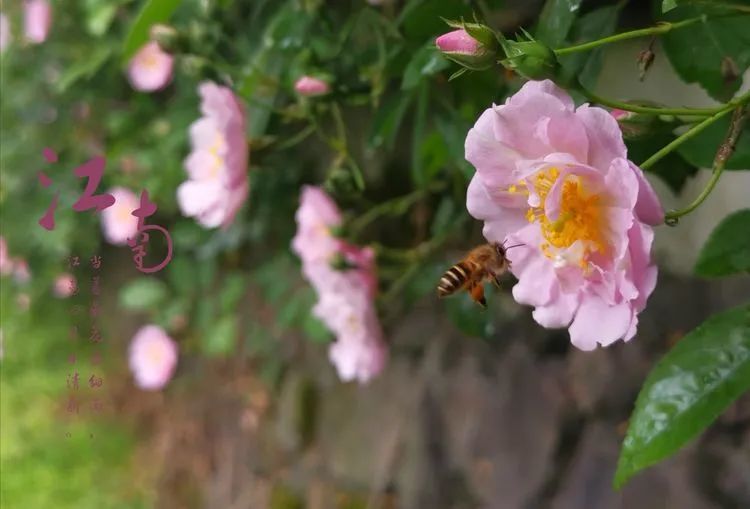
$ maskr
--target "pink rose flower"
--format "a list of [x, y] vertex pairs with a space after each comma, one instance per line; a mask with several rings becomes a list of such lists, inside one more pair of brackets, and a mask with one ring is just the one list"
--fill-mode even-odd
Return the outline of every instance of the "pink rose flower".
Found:
[[178, 359], [178, 346], [166, 333], [162, 328], [155, 325], [145, 325], [134, 335], [129, 348], [129, 364], [137, 385], [144, 390], [158, 390], [164, 387], [172, 378]]
[[131, 190], [121, 187], [116, 187], [107, 191], [115, 197], [115, 203], [101, 212], [102, 229], [106, 240], [110, 243], [116, 245], [121, 245], [126, 243], [128, 239], [135, 236], [137, 232], [138, 218], [132, 215], [132, 212], [138, 208], [140, 204], [139, 198]]
[[62, 273], [55, 280], [53, 291], [58, 298], [68, 298], [75, 292], [77, 283], [76, 278], [72, 275], [68, 273]]
[[439, 50], [443, 52], [450, 53], [473, 54], [479, 52], [479, 42], [462, 29], [458, 29], [442, 35], [437, 38], [435, 42]]
[[490, 241], [522, 245], [508, 251], [512, 272], [519, 280], [513, 289], [514, 298], [520, 303], [534, 306], [533, 318], [544, 327], [568, 327], [573, 345], [583, 350], [592, 350], [599, 344], [606, 346], [619, 339], [628, 340], [635, 336], [639, 314], [656, 284], [657, 270], [651, 259], [652, 226], [663, 222], [663, 210], [656, 195], [640, 169], [628, 159], [620, 128], [611, 114], [604, 109], [583, 105], [576, 109], [571, 98], [550, 81], [527, 83], [503, 105], [487, 109], [469, 132], [465, 144], [467, 160], [475, 166], [476, 172], [468, 188], [467, 208], [474, 217], [484, 221], [484, 236]]
[[[340, 378], [345, 381], [356, 380], [364, 384], [381, 372], [386, 363], [387, 351], [373, 301], [377, 288], [373, 250], [346, 243], [333, 235], [332, 229], [341, 224], [341, 214], [333, 201], [321, 188], [305, 186], [302, 192], [300, 206], [296, 214], [298, 229], [292, 243], [293, 249], [301, 259], [303, 274], [315, 289], [319, 298], [312, 312], [336, 335], [336, 342], [329, 348], [329, 358], [336, 368]], [[348, 266], [339, 271], [330, 265], [337, 260]]]
[[0, 236], [0, 275], [8, 275], [12, 273], [14, 268], [14, 263], [9, 254], [6, 241], [4, 237]]
[[7, 17], [4, 13], [0, 13], [0, 53], [2, 53], [9, 45], [11, 41], [12, 37], [10, 24]]
[[150, 41], [140, 48], [131, 59], [129, 63], [127, 73], [129, 81], [134, 89], [145, 92], [152, 92], [163, 88], [171, 81], [173, 70], [173, 57], [169, 54], [163, 51], [156, 42]]
[[24, 32], [27, 39], [31, 42], [37, 44], [44, 42], [47, 38], [51, 26], [52, 18], [52, 13], [50, 3], [46, 0], [29, 0], [24, 3]]
[[203, 116], [191, 125], [190, 132], [192, 151], [184, 162], [189, 179], [180, 185], [177, 191], [177, 199], [183, 214], [192, 217], [205, 227], [229, 226], [248, 195], [247, 167], [248, 163], [248, 145], [245, 137], [246, 121], [243, 107], [230, 89], [205, 81], [198, 87], [202, 98], [201, 109]]
[[296, 92], [300, 95], [306, 97], [313, 97], [327, 94], [330, 90], [330, 86], [326, 81], [310, 76], [303, 76], [296, 81], [294, 87]]

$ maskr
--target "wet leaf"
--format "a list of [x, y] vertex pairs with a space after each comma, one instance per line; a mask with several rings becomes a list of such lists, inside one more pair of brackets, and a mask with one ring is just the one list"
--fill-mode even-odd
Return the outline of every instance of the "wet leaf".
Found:
[[639, 471], [673, 454], [707, 427], [731, 403], [750, 388], [750, 305], [746, 304], [713, 316], [682, 339], [666, 354], [649, 375], [637, 399], [620, 455], [614, 482], [616, 488], [620, 487]]
[[698, 276], [713, 277], [727, 276], [740, 273], [750, 273], [750, 209], [743, 209], [725, 217], [713, 231], [701, 251], [694, 271]]

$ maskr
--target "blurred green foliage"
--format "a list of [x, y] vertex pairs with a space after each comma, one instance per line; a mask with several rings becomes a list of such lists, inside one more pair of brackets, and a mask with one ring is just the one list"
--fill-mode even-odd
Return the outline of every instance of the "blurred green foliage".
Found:
[[[318, 0], [190, 0], [178, 1], [85, 0], [56, 3], [51, 38], [42, 45], [28, 45], [21, 40], [21, 4], [6, 6], [16, 38], [2, 56], [0, 111], [2, 146], [0, 153], [0, 227], [13, 256], [28, 259], [33, 278], [25, 285], [3, 278], [3, 330], [8, 342], [2, 365], [3, 499], [21, 507], [109, 507], [103, 492], [123, 490], [116, 482], [127, 467], [132, 437], [115, 427], [82, 423], [80, 437], [95, 432], [97, 449], [77, 437], [65, 445], [55, 421], [64, 381], [65, 310], [49, 291], [69, 255], [101, 253], [107, 261], [128, 251], [103, 244], [98, 217], [92, 212], [76, 214], [69, 208], [83, 188], [71, 170], [96, 154], [105, 154], [108, 163], [100, 191], [116, 185], [147, 191], [160, 209], [153, 222], [170, 229], [176, 256], [159, 275], [145, 277], [128, 264], [116, 268], [125, 281], [117, 290], [121, 310], [160, 325], [179, 340], [183, 355], [213, 357], [244, 355], [260, 358], [264, 377], [274, 382], [285, 367], [280, 340], [296, 333], [321, 344], [331, 336], [309, 312], [315, 300], [289, 250], [300, 186], [327, 182], [346, 215], [344, 235], [384, 247], [378, 260], [381, 294], [379, 305], [387, 321], [408, 311], [411, 305], [432, 292], [442, 270], [471, 245], [483, 241], [479, 227], [466, 221], [465, 191], [474, 170], [464, 159], [464, 136], [481, 112], [519, 88], [523, 80], [492, 69], [448, 80], [456, 69], [434, 48], [434, 37], [448, 30], [442, 18], [504, 22], [507, 7], [501, 1], [406, 0], [377, 7], [360, 0], [325, 2]], [[243, 102], [248, 116], [250, 198], [229, 229], [206, 230], [179, 213], [174, 192], [186, 176], [182, 163], [188, 152], [188, 125], [199, 117], [197, 84], [208, 79], [231, 87]], [[670, 33], [664, 39], [665, 52], [682, 78], [699, 83], [714, 97], [725, 99], [741, 86], [742, 76], [727, 81], [720, 60], [729, 56], [741, 75], [750, 63], [745, 19], [723, 19], [702, 25], [703, 36], [720, 41], [721, 51], [689, 30]], [[526, 26], [555, 49], [614, 34], [625, 3], [548, 0], [541, 13], [524, 11]], [[177, 30], [175, 78], [165, 90], [148, 95], [130, 89], [123, 68], [155, 22], [168, 23]], [[719, 122], [652, 169], [677, 191], [700, 165], [710, 164], [724, 127]], [[446, 315], [467, 335], [490, 338], [496, 329], [492, 312], [480, 313], [469, 299], [460, 297], [445, 302]], [[564, 75], [594, 88], [601, 68], [601, 50], [561, 57]], [[675, 125], [664, 124], [644, 137], [627, 140], [636, 164], [675, 138]], [[321, 100], [300, 99], [292, 92], [295, 80], [305, 74], [327, 77], [333, 92]], [[37, 225], [56, 191], [61, 193], [54, 232]], [[703, 7], [677, 6], [663, 19], [678, 20], [701, 13]], [[742, 167], [748, 159], [746, 133], [728, 167]], [[365, 213], [386, 204], [382, 212], [357, 231], [350, 227]], [[60, 161], [50, 166], [41, 158], [44, 146], [58, 150]], [[43, 189], [35, 179], [40, 168], [53, 178], [54, 188]], [[121, 493], [133, 508], [148, 499], [139, 492]], [[27, 313], [17, 305], [19, 294], [29, 294], [33, 308]], [[89, 489], [94, 472], [103, 486]], [[652, 22], [663, 18], [657, 7]], [[511, 33], [520, 26], [502, 26]]]

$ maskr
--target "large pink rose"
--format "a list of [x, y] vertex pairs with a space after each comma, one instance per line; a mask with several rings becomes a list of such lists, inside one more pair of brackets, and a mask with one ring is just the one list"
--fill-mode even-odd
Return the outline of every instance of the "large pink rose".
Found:
[[514, 298], [520, 303], [535, 306], [533, 317], [545, 328], [569, 327], [572, 344], [583, 350], [592, 350], [599, 344], [606, 346], [619, 339], [628, 340], [635, 336], [639, 313], [656, 284], [657, 270], [651, 259], [652, 226], [663, 222], [663, 210], [657, 197], [640, 169], [627, 159], [627, 153], [617, 121], [605, 110], [585, 104], [577, 108], [566, 93], [548, 81], [527, 83], [504, 104], [487, 109], [468, 133], [465, 146], [467, 160], [475, 166], [476, 172], [468, 188], [467, 208], [474, 217], [484, 221], [484, 235], [490, 241], [522, 245], [508, 251], [513, 273], [519, 280], [513, 289]]
[[[302, 261], [302, 273], [318, 293], [318, 300], [312, 312], [336, 335], [336, 342], [329, 348], [329, 358], [336, 368], [340, 378], [345, 381], [356, 380], [364, 384], [381, 372], [386, 363], [387, 351], [374, 303], [377, 287], [374, 253], [371, 249], [352, 245], [334, 236], [331, 230], [341, 224], [341, 214], [333, 200], [320, 188], [307, 186], [302, 191], [301, 202], [296, 214], [298, 229], [291, 245]], [[331, 265], [336, 261], [348, 266], [340, 271]]]
[[246, 121], [243, 107], [230, 89], [210, 82], [204, 82], [199, 87], [202, 117], [193, 123], [190, 128], [192, 151], [184, 163], [189, 179], [180, 185], [177, 191], [178, 203], [184, 215], [194, 217], [202, 225], [209, 228], [230, 225], [247, 197], [249, 188], [247, 179], [248, 147], [245, 133]]

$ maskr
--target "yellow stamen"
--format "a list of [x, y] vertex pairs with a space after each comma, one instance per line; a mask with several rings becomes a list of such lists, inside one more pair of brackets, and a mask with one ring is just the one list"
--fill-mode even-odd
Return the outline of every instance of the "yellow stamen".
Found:
[[[587, 193], [585, 186], [585, 182], [581, 177], [573, 175], [566, 176], [562, 185], [559, 216], [553, 220], [546, 216], [545, 207], [546, 198], [560, 175], [560, 169], [554, 167], [538, 172], [532, 179], [535, 194], [539, 196], [539, 206], [528, 208], [526, 215], [527, 221], [539, 223], [545, 241], [540, 247], [544, 255], [554, 259], [554, 250], [565, 249], [582, 240], [584, 247], [583, 253], [578, 263], [583, 268], [587, 267], [589, 255], [593, 252], [606, 252], [607, 246], [602, 234], [602, 209], [600, 196]], [[507, 190], [513, 194], [525, 181], [509, 186]], [[527, 195], [529, 190], [523, 190]]]

